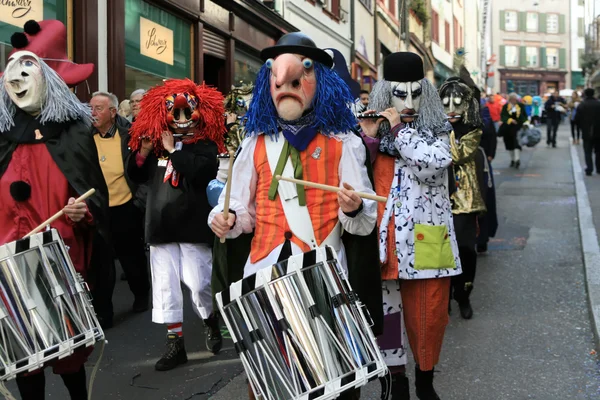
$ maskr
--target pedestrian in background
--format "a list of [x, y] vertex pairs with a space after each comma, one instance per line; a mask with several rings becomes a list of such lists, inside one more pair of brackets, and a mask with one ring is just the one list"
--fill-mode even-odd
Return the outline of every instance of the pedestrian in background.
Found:
[[556, 146], [556, 138], [558, 127], [561, 121], [562, 116], [566, 111], [566, 103], [564, 99], [560, 97], [557, 91], [554, 91], [550, 97], [545, 104], [545, 108], [547, 115], [547, 145], [550, 146], [551, 144], [554, 149]]
[[486, 105], [489, 110], [490, 116], [496, 130], [496, 132], [499, 128], [501, 123], [501, 118], [500, 114], [502, 109], [501, 103], [497, 100], [496, 96], [490, 94]]
[[503, 107], [501, 113], [501, 120], [502, 124], [498, 135], [503, 137], [506, 150], [510, 152], [511, 156], [511, 160], [510, 167], [514, 167], [518, 169], [520, 165], [520, 155], [521, 147], [518, 141], [517, 135], [522, 126], [527, 120], [527, 116], [524, 106], [518, 102], [518, 97], [516, 93], [511, 93], [508, 98], [508, 102]]
[[131, 111], [130, 100], [126, 99], [119, 104], [118, 113], [118, 114], [124, 118], [129, 120], [129, 115], [130, 117]]
[[129, 120], [131, 122], [135, 121], [135, 120], [141, 109], [141, 105], [140, 104], [143, 97], [146, 92], [146, 90], [142, 89], [136, 89], [131, 93], [130, 98], [130, 102], [131, 112]]
[[581, 130], [579, 126], [575, 120], [576, 116], [577, 108], [581, 102], [581, 100], [578, 93], [574, 91], [568, 106], [570, 113], [570, 121], [573, 144], [579, 144], [581, 135]]
[[[150, 286], [143, 237], [143, 203], [136, 198], [138, 186], [125, 175], [125, 161], [130, 152], [128, 145], [130, 123], [117, 113], [118, 101], [114, 94], [103, 92], [95, 92], [90, 102], [94, 119], [93, 135], [101, 168], [109, 191], [109, 206], [110, 228], [115, 254], [126, 274], [130, 289], [135, 298], [132, 309], [136, 314], [149, 309], [149, 292]], [[112, 325], [112, 298], [115, 282], [115, 268], [114, 261], [111, 257], [97, 264], [96, 281], [94, 288], [98, 314], [106, 329]]]
[[592, 152], [595, 152], [595, 158], [596, 172], [600, 174], [600, 161], [599, 157], [600, 151], [600, 102], [594, 96], [594, 89], [589, 88], [584, 91], [584, 99], [578, 107], [575, 118], [575, 122], [581, 127], [586, 165], [586, 175], [591, 176], [594, 169], [594, 165]]

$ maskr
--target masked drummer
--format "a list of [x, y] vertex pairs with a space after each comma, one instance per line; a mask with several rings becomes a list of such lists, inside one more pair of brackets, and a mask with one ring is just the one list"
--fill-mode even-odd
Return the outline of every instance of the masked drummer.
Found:
[[[379, 329], [381, 320], [381, 302], [379, 270], [376, 258], [376, 239], [374, 230], [378, 208], [374, 201], [362, 199], [351, 190], [374, 193], [369, 179], [366, 149], [359, 136], [351, 132], [356, 122], [349, 106], [353, 100], [347, 86], [332, 69], [333, 60], [327, 52], [318, 48], [310, 38], [301, 33], [291, 33], [283, 36], [275, 46], [264, 49], [260, 55], [265, 62], [258, 75], [247, 115], [246, 136], [235, 160], [231, 180], [231, 193], [228, 220], [223, 215], [225, 194], [221, 194], [218, 205], [211, 212], [208, 221], [217, 237], [235, 238], [254, 231], [249, 253], [242, 266], [245, 277], [263, 268], [319, 246], [329, 245], [336, 249], [343, 268], [347, 268], [351, 285], [368, 307], [376, 322], [375, 330]], [[288, 183], [274, 179], [278, 174], [342, 188], [339, 194]], [[353, 398], [358, 392], [353, 391], [345, 398]], [[228, 268], [240, 268], [230, 262]]]
[[439, 399], [433, 387], [434, 367], [438, 362], [448, 317], [447, 311], [451, 277], [461, 273], [448, 189], [448, 168], [452, 160], [448, 136], [450, 128], [438, 94], [429, 80], [424, 77], [422, 59], [415, 53], [399, 52], [388, 55], [384, 61], [383, 78], [372, 89], [369, 105], [385, 118], [379, 119], [362, 119], [361, 126], [371, 145], [379, 148], [374, 165], [375, 186], [378, 195], [389, 197], [387, 203], [379, 209], [380, 261], [382, 265], [383, 293], [385, 310], [384, 334], [377, 340], [393, 375], [391, 391], [394, 399], [409, 399], [408, 381], [404, 372], [406, 361], [406, 343], [402, 340], [405, 329], [415, 359], [416, 393], [419, 399]]
[[[65, 215], [52, 223], [51, 227], [57, 229], [69, 250], [69, 255], [76, 270], [85, 277], [89, 261], [94, 225], [102, 234], [107, 232], [104, 222], [108, 205], [108, 193], [95, 151], [93, 138], [88, 134], [91, 126], [91, 113], [89, 108], [81, 103], [69, 89], [87, 79], [93, 71], [93, 64], [77, 65], [68, 60], [65, 51], [66, 28], [60, 21], [48, 20], [38, 23], [30, 20], [25, 26], [25, 33], [15, 33], [11, 39], [14, 49], [9, 56], [8, 62], [0, 81], [0, 197], [2, 204], [0, 208], [0, 245], [20, 239], [59, 210], [64, 209]], [[73, 400], [87, 399], [85, 362], [92, 349], [77, 349], [74, 354], [53, 363], [53, 371], [60, 375]], [[16, 378], [20, 394], [24, 400], [44, 399], [45, 377], [43, 371], [38, 370]], [[97, 192], [86, 202], [74, 204], [74, 198], [92, 188]]]
[[143, 97], [140, 111], [131, 129], [130, 145], [133, 151], [128, 161], [127, 173], [133, 181], [149, 184], [146, 214], [146, 242], [150, 244], [153, 302], [152, 321], [167, 326], [166, 351], [154, 366], [157, 371], [167, 371], [187, 361], [183, 332], [183, 297], [181, 281], [189, 288], [194, 310], [205, 322], [206, 349], [217, 354], [222, 346], [222, 338], [219, 328], [217, 315], [213, 312], [212, 295], [210, 283], [212, 270], [212, 246], [214, 235], [205, 222], [210, 210], [206, 191], [208, 183], [217, 175], [217, 153], [224, 151], [223, 96], [216, 89], [194, 84], [190, 79], [166, 80], [163, 85], [152, 88]]

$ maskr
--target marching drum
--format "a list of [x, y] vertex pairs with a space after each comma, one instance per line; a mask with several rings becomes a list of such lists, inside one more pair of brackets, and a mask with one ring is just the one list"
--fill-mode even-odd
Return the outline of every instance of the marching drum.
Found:
[[331, 247], [324, 247], [301, 254], [262, 270], [231, 285], [229, 289], [216, 294], [217, 303], [248, 377], [251, 386], [257, 398], [273, 400], [294, 399], [334, 399], [346, 390], [361, 386], [387, 373], [387, 367], [382, 358], [369, 324], [370, 318], [365, 308], [352, 290]]
[[94, 313], [88, 289], [83, 279], [75, 270], [62, 239], [55, 229], [41, 233], [35, 234], [26, 238], [0, 246], [0, 381], [5, 381], [16, 377], [20, 373], [40, 368], [50, 361], [63, 358], [73, 353], [76, 348], [92, 345], [96, 342], [104, 339], [104, 334]]

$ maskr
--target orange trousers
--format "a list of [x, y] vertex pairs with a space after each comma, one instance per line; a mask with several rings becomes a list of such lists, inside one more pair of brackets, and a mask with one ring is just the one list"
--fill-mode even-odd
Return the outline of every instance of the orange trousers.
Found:
[[412, 280], [402, 280], [400, 288], [404, 310], [404, 321], [409, 342], [416, 363], [422, 371], [430, 371], [438, 363], [446, 327], [449, 321], [448, 312], [448, 307], [451, 278], [444, 278]]

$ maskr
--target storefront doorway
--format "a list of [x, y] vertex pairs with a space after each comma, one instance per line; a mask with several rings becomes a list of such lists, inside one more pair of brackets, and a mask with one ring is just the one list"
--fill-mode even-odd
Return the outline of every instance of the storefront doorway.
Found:
[[218, 89], [225, 95], [229, 92], [226, 86], [227, 82], [226, 65], [225, 60], [208, 54], [204, 54], [203, 63], [204, 61], [204, 82], [208, 85], [216, 87]]

